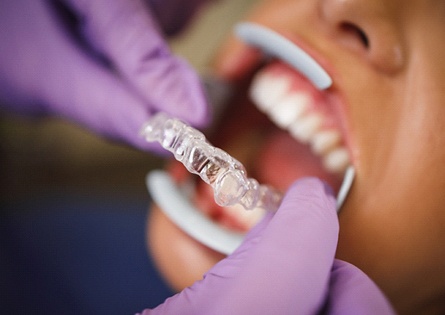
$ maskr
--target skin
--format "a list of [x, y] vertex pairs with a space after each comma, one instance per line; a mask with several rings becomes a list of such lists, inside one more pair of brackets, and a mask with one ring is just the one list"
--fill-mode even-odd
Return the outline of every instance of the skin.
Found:
[[[445, 89], [443, 83], [445, 79], [445, 41], [441, 40], [445, 29], [445, 2], [440, 0], [267, 0], [260, 3], [248, 18], [304, 42], [333, 77], [334, 84], [328, 92], [343, 100], [350, 148], [357, 174], [353, 187], [340, 215], [340, 233], [337, 257], [354, 264], [370, 276], [388, 297], [397, 311], [403, 314], [445, 314], [445, 228]], [[258, 63], [258, 54], [236, 40], [231, 38], [217, 60], [215, 68], [222, 77], [235, 81], [244, 78]]]
[[153, 207], [150, 212], [150, 215], [147, 221], [147, 236], [149, 249], [156, 262], [158, 269], [165, 279], [170, 285], [172, 289], [178, 292], [189, 286], [202, 277], [205, 272], [212, 267], [215, 263], [224, 258], [224, 255], [218, 253], [195, 241], [170, 221], [158, 207]]

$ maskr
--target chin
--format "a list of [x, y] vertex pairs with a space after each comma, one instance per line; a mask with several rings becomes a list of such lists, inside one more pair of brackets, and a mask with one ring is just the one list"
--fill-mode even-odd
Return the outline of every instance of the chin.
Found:
[[191, 237], [180, 229], [155, 205], [150, 211], [150, 214], [147, 220], [147, 237], [149, 250], [161, 275], [174, 291], [178, 292], [191, 285], [196, 281], [202, 279], [202, 277], [212, 266], [226, 256], [203, 245], [199, 242]]

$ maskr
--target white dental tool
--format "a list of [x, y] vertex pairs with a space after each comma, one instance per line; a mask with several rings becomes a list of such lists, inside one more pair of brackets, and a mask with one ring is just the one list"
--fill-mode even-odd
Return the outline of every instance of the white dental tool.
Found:
[[[233, 231], [220, 226], [205, 215], [190, 201], [191, 196], [194, 192], [194, 187], [188, 183], [177, 185], [166, 171], [154, 170], [149, 173], [146, 178], [146, 184], [151, 196], [165, 214], [180, 228], [186, 233], [201, 243], [218, 252], [228, 255], [232, 253], [242, 242], [245, 234]], [[354, 170], [351, 166], [346, 172], [343, 182], [337, 197], [337, 211], [340, 210], [351, 186], [354, 176]]]
[[342, 184], [339, 191], [337, 195], [337, 202], [336, 204], [337, 212], [341, 212], [340, 211], [349, 193], [351, 187], [353, 183], [355, 176], [355, 169], [353, 166], [349, 166], [346, 170], [344, 175]]
[[324, 69], [308, 54], [294, 43], [288, 39], [274, 31], [258, 24], [247, 22], [236, 25], [235, 32], [238, 37], [246, 43], [260, 49], [267, 54], [281, 59], [300, 72], [304, 75], [320, 90], [329, 88], [332, 84], [332, 79]]
[[260, 208], [273, 212], [277, 210], [280, 204], [282, 197], [281, 193], [269, 186], [265, 185], [260, 185], [254, 178], [247, 178], [246, 170], [241, 163], [224, 151], [209, 144], [202, 133], [186, 124], [178, 119], [172, 118], [163, 113], [158, 113], [151, 117], [142, 129], [142, 134], [148, 142], [158, 141], [162, 147], [173, 153], [175, 157], [178, 161], [182, 162], [189, 172], [199, 175], [203, 181], [210, 185], [214, 191], [214, 197], [217, 204], [221, 206], [228, 206], [239, 204], [248, 210]]
[[202, 244], [214, 250], [227, 255], [231, 254], [242, 242], [244, 238], [244, 233], [236, 232], [223, 227], [213, 221], [200, 211], [196, 207], [191, 201], [191, 196], [194, 192], [194, 188], [193, 184], [189, 183], [178, 185], [166, 171], [159, 170], [155, 170], [146, 175], [146, 184], [150, 195], [165, 215], [183, 231], [190, 236]]

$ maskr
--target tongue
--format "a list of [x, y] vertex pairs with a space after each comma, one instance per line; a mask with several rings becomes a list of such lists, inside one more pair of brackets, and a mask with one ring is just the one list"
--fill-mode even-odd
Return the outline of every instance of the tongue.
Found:
[[278, 131], [268, 136], [258, 158], [258, 162], [255, 168], [255, 173], [259, 182], [269, 184], [278, 189], [284, 191], [297, 179], [309, 176], [314, 176], [322, 179], [332, 186], [334, 190], [338, 190], [341, 183], [337, 177], [327, 172], [322, 165], [321, 160], [313, 154], [308, 146], [298, 142], [285, 132]]

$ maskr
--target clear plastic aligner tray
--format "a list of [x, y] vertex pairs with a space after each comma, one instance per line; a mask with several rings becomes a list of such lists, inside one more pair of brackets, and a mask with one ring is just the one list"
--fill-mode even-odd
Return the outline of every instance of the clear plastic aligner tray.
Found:
[[241, 163], [224, 151], [209, 144], [202, 133], [179, 120], [171, 117], [163, 113], [158, 113], [150, 118], [141, 131], [147, 141], [152, 142], [157, 141], [167, 150], [173, 153], [176, 159], [185, 165], [189, 172], [199, 175], [201, 179], [212, 187], [214, 191], [214, 197], [217, 204], [221, 206], [228, 206], [239, 204], [248, 210], [259, 208], [274, 212], [278, 209], [282, 199], [282, 194], [270, 186], [264, 185], [260, 185], [254, 178], [248, 178], [244, 167]]

